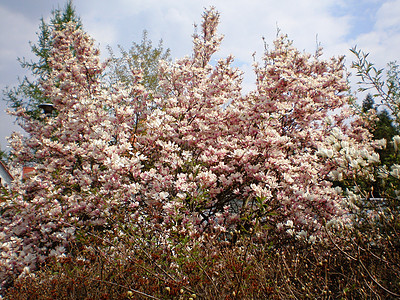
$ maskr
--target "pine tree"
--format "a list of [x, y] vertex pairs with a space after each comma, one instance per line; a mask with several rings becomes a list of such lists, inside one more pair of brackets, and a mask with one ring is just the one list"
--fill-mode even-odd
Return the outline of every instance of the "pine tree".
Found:
[[5, 101], [9, 102], [9, 108], [16, 111], [21, 108], [25, 109], [27, 114], [38, 120], [41, 119], [42, 111], [38, 105], [45, 103], [51, 103], [51, 100], [45, 96], [44, 91], [41, 89], [40, 82], [46, 80], [51, 72], [51, 68], [49, 64], [50, 53], [53, 48], [53, 43], [52, 32], [56, 26], [61, 27], [70, 22], [74, 22], [77, 28], [82, 28], [82, 22], [77, 14], [71, 0], [69, 0], [63, 9], [58, 8], [53, 11], [49, 23], [46, 23], [43, 17], [40, 21], [38, 36], [38, 42], [35, 44], [31, 44], [31, 51], [36, 56], [36, 60], [27, 60], [23, 57], [18, 59], [22, 68], [27, 70], [29, 74], [22, 79], [17, 87], [8, 88], [3, 92]]
[[374, 100], [371, 94], [368, 94], [364, 100], [363, 99], [362, 108], [362, 112], [365, 113], [369, 111], [374, 108]]

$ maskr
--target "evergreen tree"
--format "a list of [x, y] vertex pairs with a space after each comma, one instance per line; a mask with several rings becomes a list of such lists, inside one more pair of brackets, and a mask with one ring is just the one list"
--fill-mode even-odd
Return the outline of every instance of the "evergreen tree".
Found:
[[[376, 118], [372, 125], [371, 133], [372, 133], [375, 140], [379, 140], [384, 139], [388, 142], [392, 141], [393, 137], [400, 134], [399, 127], [395, 124], [395, 120], [386, 108], [376, 112]], [[395, 163], [394, 157], [395, 153], [393, 147], [386, 147], [385, 149], [381, 149], [377, 150], [380, 155], [381, 162], [385, 165], [389, 165]], [[364, 100], [362, 104], [362, 111], [365, 113], [369, 112], [372, 109], [378, 110], [377, 106], [372, 95], [368, 94]]]
[[362, 104], [362, 112], [365, 113], [374, 108], [374, 100], [371, 94], [368, 94], [364, 100]]
[[380, 139], [384, 138], [388, 141], [391, 141], [394, 136], [399, 134], [399, 132], [398, 128], [394, 124], [392, 117], [388, 111], [388, 110], [385, 109], [377, 113], [378, 121], [377, 119], [376, 126], [373, 131], [374, 136], [376, 139]]
[[16, 111], [21, 108], [25, 109], [27, 113], [35, 119], [41, 119], [42, 112], [38, 105], [45, 103], [51, 103], [51, 100], [46, 97], [40, 86], [40, 82], [47, 79], [51, 71], [49, 64], [50, 53], [53, 48], [52, 32], [55, 26], [62, 27], [69, 22], [74, 22], [77, 28], [82, 27], [82, 23], [76, 12], [71, 0], [69, 0], [63, 9], [60, 8], [53, 10], [51, 19], [47, 24], [42, 17], [39, 25], [38, 40], [37, 44], [31, 44], [31, 51], [36, 56], [36, 60], [27, 60], [23, 57], [18, 59], [22, 68], [27, 70], [29, 74], [22, 79], [17, 87], [8, 88], [3, 92], [4, 96], [4, 100], [8, 102], [10, 108]]

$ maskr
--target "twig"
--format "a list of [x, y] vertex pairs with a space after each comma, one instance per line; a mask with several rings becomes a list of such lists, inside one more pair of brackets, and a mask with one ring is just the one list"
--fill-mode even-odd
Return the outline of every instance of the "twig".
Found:
[[[143, 266], [134, 261], [131, 257], [127, 256], [128, 261], [138, 266], [149, 273], [153, 276], [162, 281], [165, 283], [166, 281], [165, 279], [159, 276], [155, 273]], [[119, 252], [123, 254], [122, 250], [117, 246], [110, 241], [102, 237], [90, 232], [87, 232], [87, 234], [92, 236], [112, 246], [116, 246], [116, 248]], [[160, 266], [157, 263], [153, 262], [155, 265], [157, 267], [172, 280], [176, 283], [178, 281], [174, 278], [169, 274]], [[146, 251], [140, 247], [139, 248], [145, 255], [151, 261], [153, 261]], [[194, 294], [195, 292], [189, 288], [187, 287], [182, 287], [189, 292]], [[73, 225], [63, 221], [60, 221], [60, 222], [70, 226], [72, 226]], [[139, 243], [143, 245], [143, 243], [139, 238]]]
[[138, 290], [130, 289], [129, 287], [125, 286], [115, 283], [107, 281], [91, 278], [78, 276], [79, 278], [84, 279], [88, 279], [90, 280], [104, 283], [116, 286], [123, 288], [135, 293], [139, 294], [148, 298], [157, 300], [161, 300], [161, 299], [147, 294], [139, 291]]
[[400, 297], [400, 294], [399, 294], [392, 292], [381, 285], [372, 275], [365, 266], [362, 262], [361, 259], [359, 261], [361, 265], [370, 277], [375, 283], [376, 284], [385, 291], [393, 296], [398, 297]]
[[378, 300], [379, 298], [379, 296], [375, 290], [370, 286], [365, 278], [364, 277], [364, 281], [367, 286], [377, 297]]
[[390, 265], [390, 263], [386, 260], [377, 256], [377, 255], [373, 253], [370, 249], [366, 249], [360, 246], [358, 246], [360, 249], [370, 254], [377, 259], [387, 264], [388, 265]]
[[351, 259], [355, 261], [359, 260], [355, 258], [344, 251], [334, 242], [330, 234], [326, 228], [327, 227], [324, 227], [326, 232], [328, 235], [330, 240], [339, 251]]
[[[298, 299], [290, 287], [290, 285], [289, 285], [287, 280], [284, 280], [285, 284], [288, 289], [292, 295], [295, 299]], [[280, 269], [281, 274], [283, 278], [284, 279], [285, 279], [285, 276], [283, 272], [282, 273], [282, 269]], [[290, 274], [290, 271], [289, 272]]]
[[212, 284], [216, 292], [218, 292], [218, 289], [216, 285], [215, 284], [214, 280], [212, 280], [212, 279], [208, 274], [205, 269], [201, 266], [199, 262], [192, 254], [192, 253], [189, 252], [190, 257], [195, 261], [204, 274], [205, 274]]

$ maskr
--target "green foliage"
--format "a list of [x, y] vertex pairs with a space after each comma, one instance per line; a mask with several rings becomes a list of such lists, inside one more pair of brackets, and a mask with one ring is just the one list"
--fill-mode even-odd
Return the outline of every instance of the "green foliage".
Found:
[[82, 26], [81, 20], [76, 13], [71, 0], [69, 0], [63, 10], [59, 8], [53, 11], [49, 23], [46, 23], [42, 17], [40, 22], [38, 36], [38, 41], [35, 45], [31, 43], [31, 50], [37, 60], [27, 60], [23, 57], [18, 59], [22, 68], [26, 70], [29, 75], [25, 76], [20, 82], [18, 86], [12, 88], [8, 88], [3, 92], [5, 101], [7, 101], [10, 108], [16, 110], [22, 107], [28, 112], [26, 113], [36, 119], [40, 119], [42, 112], [38, 105], [44, 103], [51, 103], [51, 100], [44, 96], [39, 84], [40, 81], [46, 80], [51, 71], [48, 61], [52, 47], [52, 31], [55, 26], [59, 27], [71, 21], [76, 22], [78, 28]]
[[108, 75], [111, 82], [121, 82], [128, 85], [133, 82], [135, 70], [140, 70], [143, 77], [142, 85], [154, 96], [159, 90], [158, 78], [159, 74], [158, 69], [160, 60], [171, 61], [170, 53], [170, 49], [164, 49], [162, 40], [160, 40], [157, 46], [153, 47], [152, 41], [148, 37], [148, 33], [145, 29], [143, 32], [142, 39], [140, 43], [133, 42], [131, 47], [129, 50], [125, 50], [121, 45], [118, 46], [121, 56], [117, 57], [114, 53], [111, 47], [108, 47], [110, 58], [108, 66], [110, 71], [109, 71]]
[[5, 150], [0, 149], [0, 160], [7, 160], [8, 155], [7, 152], [3, 151]]
[[388, 63], [387, 70], [383, 69], [378, 69], [367, 59], [369, 54], [361, 51], [355, 47], [349, 50], [356, 56], [356, 61], [352, 62], [352, 66], [356, 71], [356, 76], [360, 79], [357, 83], [359, 86], [358, 91], [363, 92], [369, 90], [373, 90], [374, 92], [373, 97], [379, 99], [381, 103], [377, 106], [383, 106], [387, 109], [394, 119], [394, 121], [397, 125], [400, 124], [400, 72], [399, 65], [395, 62]]

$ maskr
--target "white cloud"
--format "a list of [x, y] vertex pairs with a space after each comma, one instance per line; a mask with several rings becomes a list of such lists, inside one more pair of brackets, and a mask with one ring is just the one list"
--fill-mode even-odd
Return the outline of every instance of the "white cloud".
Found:
[[387, 1], [381, 5], [375, 16], [376, 21], [371, 31], [360, 35], [353, 40], [358, 47], [365, 52], [370, 53], [370, 60], [380, 68], [384, 68], [388, 62], [398, 60], [400, 57], [399, 53], [400, 45], [400, 0], [393, 1]]
[[296, 0], [260, 0], [238, 1], [232, 0], [210, 1], [189, 1], [167, 0], [160, 1], [152, 0], [121, 0], [113, 1], [112, 5], [102, 1], [84, 0], [86, 1], [76, 1], [78, 12], [82, 11], [82, 17], [86, 29], [101, 43], [114, 44], [118, 43], [129, 46], [130, 42], [135, 38], [139, 39], [143, 29], [148, 29], [150, 33], [150, 38], [157, 40], [163, 37], [165, 44], [171, 48], [173, 55], [179, 57], [190, 53], [193, 24], [201, 22], [201, 15], [204, 9], [214, 4], [221, 13], [221, 24], [219, 31], [226, 36], [219, 56], [234, 54], [238, 60], [250, 62], [253, 51], [262, 52], [263, 47], [262, 36], [266, 37], [267, 42], [271, 44], [276, 35], [277, 26], [292, 39], [297, 47], [312, 52], [316, 49], [316, 36], [327, 48], [343, 40], [349, 29], [350, 17], [333, 17], [330, 12], [333, 6], [338, 5], [338, 1], [329, 0], [323, 1], [304, 0], [300, 2]]
[[389, 1], [383, 4], [377, 13], [377, 19], [376, 26], [375, 26], [377, 30], [390, 30], [399, 31], [400, 29], [400, 22], [399, 18], [400, 8], [400, 2], [399, 0], [395, 0], [393, 1]]
[[[261, 37], [265, 36], [267, 44], [272, 44], [277, 32], [278, 27], [282, 33], [289, 35], [289, 38], [294, 40], [294, 45], [300, 49], [309, 52], [315, 52], [317, 36], [319, 41], [325, 46], [329, 46], [343, 39], [348, 30], [348, 22], [346, 18], [336, 18], [331, 16], [328, 12], [331, 5], [330, 1], [287, 1], [250, 1], [248, 7], [245, 3], [237, 8], [227, 5], [226, 9], [222, 8], [221, 13], [222, 24], [221, 29], [226, 36], [228, 46], [232, 52], [238, 52], [237, 57], [242, 60], [250, 60], [250, 54], [256, 50], [262, 50], [263, 47]], [[237, 17], [235, 11], [243, 11], [244, 13]]]

